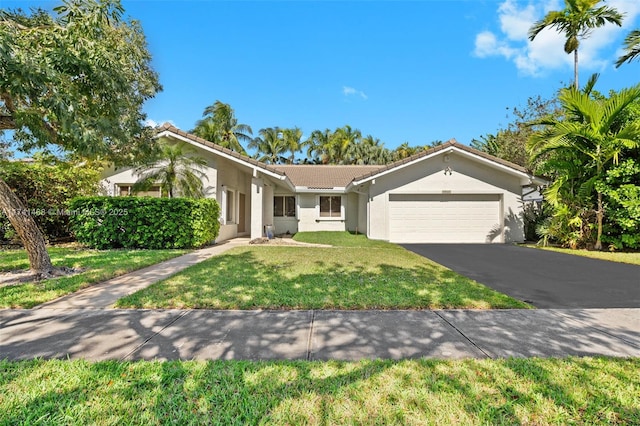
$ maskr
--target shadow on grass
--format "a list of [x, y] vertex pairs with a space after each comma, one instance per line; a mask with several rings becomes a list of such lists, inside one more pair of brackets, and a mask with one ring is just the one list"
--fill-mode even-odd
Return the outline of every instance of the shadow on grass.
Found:
[[[117, 308], [199, 308], [224, 309], [413, 309], [456, 308], [527, 308], [527, 305], [439, 266], [425, 261], [407, 261], [409, 266], [397, 266], [378, 259], [368, 263], [351, 254], [342, 258], [336, 249], [327, 249], [336, 260], [316, 259], [287, 259], [287, 252], [292, 256], [296, 249], [284, 249], [289, 251], [272, 251], [272, 257], [258, 258], [255, 251], [244, 251], [222, 255], [189, 268], [177, 275], [118, 301]], [[313, 249], [317, 254], [323, 249]]]
[[475, 424], [540, 424], [563, 423], [598, 424], [637, 424], [640, 417], [632, 394], [622, 401], [608, 396], [626, 389], [638, 391], [638, 382], [628, 373], [622, 382], [612, 382], [608, 370], [625, 371], [638, 369], [638, 362], [631, 360], [610, 360], [598, 367], [599, 359], [535, 360], [474, 361], [448, 362], [429, 360], [310, 363], [304, 362], [221, 362], [113, 363], [49, 363], [38, 361], [15, 364], [0, 361], [2, 369], [0, 388], [13, 390], [0, 405], [0, 421], [19, 424], [36, 418], [41, 425], [65, 422], [112, 424], [117, 422], [155, 424], [362, 424], [435, 424], [452, 423]]

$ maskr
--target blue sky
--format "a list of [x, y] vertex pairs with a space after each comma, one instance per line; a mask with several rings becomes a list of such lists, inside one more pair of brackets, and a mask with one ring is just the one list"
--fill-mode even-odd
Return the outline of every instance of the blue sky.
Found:
[[[231, 104], [240, 122], [251, 125], [255, 134], [262, 127], [301, 127], [305, 135], [316, 129], [335, 128], [347, 124], [382, 140], [391, 149], [406, 141], [415, 146], [453, 138], [464, 144], [509, 124], [507, 107], [524, 106], [529, 96], [552, 97], [559, 87], [572, 81], [572, 56], [563, 53], [564, 38], [551, 30], [542, 33], [532, 44], [525, 39], [528, 28], [548, 11], [562, 9], [562, 0], [518, 1], [514, 0], [350, 1], [123, 1], [126, 14], [142, 23], [164, 91], [144, 106], [151, 122], [170, 121], [182, 130], [191, 130], [206, 106], [218, 100]], [[622, 41], [631, 29], [640, 28], [640, 2], [636, 0], [610, 0], [606, 3], [627, 14], [622, 28], [610, 26], [596, 30], [580, 47], [581, 82], [594, 72], [602, 73], [597, 89], [606, 92], [640, 83], [640, 61], [616, 68], [612, 65], [621, 52]], [[0, 0], [1, 8], [52, 7], [56, 2]]]

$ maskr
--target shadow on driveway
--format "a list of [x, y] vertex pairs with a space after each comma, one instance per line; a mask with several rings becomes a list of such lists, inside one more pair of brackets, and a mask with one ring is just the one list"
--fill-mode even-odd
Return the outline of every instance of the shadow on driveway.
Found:
[[592, 259], [580, 256], [506, 244], [402, 244], [405, 248], [447, 267], [461, 274], [517, 299], [525, 301], [538, 308], [640, 308], [640, 266]]

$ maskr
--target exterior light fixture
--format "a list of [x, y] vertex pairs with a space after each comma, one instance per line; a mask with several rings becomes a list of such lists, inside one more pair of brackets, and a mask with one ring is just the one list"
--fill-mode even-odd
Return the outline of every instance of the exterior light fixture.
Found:
[[444, 174], [449, 176], [452, 175], [452, 168], [449, 166], [447, 166], [444, 170]]

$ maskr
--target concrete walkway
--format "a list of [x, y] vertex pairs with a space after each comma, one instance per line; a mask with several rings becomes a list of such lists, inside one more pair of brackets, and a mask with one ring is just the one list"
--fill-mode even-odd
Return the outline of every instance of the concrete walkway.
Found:
[[34, 309], [66, 309], [73, 308], [102, 309], [111, 307], [117, 300], [143, 289], [154, 283], [170, 277], [188, 267], [225, 252], [235, 247], [249, 244], [249, 238], [236, 238], [212, 246], [197, 250], [187, 254], [111, 279], [35, 307]]
[[537, 310], [333, 311], [260, 311], [168, 310], [108, 310], [118, 299], [174, 274], [187, 267], [238, 246], [248, 244], [248, 239], [236, 239], [225, 243], [203, 249], [105, 282], [29, 310], [0, 310], [0, 359], [64, 358], [97, 360], [242, 359], [253, 360], [292, 359], [309, 360], [381, 358], [390, 359], [429, 357], [448, 359], [474, 358], [596, 356], [640, 357], [640, 309], [543, 309]]
[[42, 309], [38, 310], [0, 310], [0, 359], [64, 358], [98, 360], [244, 359], [249, 360], [295, 359], [308, 360], [382, 358], [391, 359], [429, 357], [446, 359], [475, 358], [590, 356], [640, 357], [640, 309], [511, 310], [487, 311], [454, 310], [448, 311], [260, 311]]

